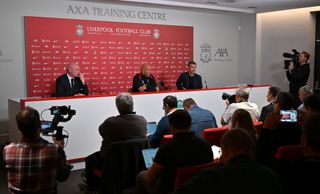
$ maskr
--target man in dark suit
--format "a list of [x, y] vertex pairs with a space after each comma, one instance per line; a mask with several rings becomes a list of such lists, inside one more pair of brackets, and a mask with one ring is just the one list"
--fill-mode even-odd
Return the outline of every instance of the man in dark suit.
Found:
[[269, 89], [266, 98], [267, 96], [267, 102], [268, 100], [269, 104], [263, 107], [260, 115], [259, 121], [264, 121], [267, 115], [273, 112], [274, 110], [274, 106], [273, 104], [276, 97], [280, 91], [280, 88], [276, 87], [270, 87]]
[[206, 194], [233, 194], [237, 193], [254, 194], [258, 193], [261, 194], [281, 194], [281, 185], [279, 176], [273, 171], [254, 161], [254, 150], [255, 144], [251, 135], [243, 129], [233, 129], [228, 131], [223, 135], [221, 143], [222, 158], [223, 166], [215, 167], [204, 170], [199, 173], [181, 188], [177, 190], [174, 194], [193, 194], [197, 193]]
[[88, 95], [88, 88], [86, 84], [84, 74], [80, 73], [80, 69], [79, 65], [74, 63], [71, 63], [67, 65], [66, 69], [66, 73], [62, 75], [56, 79], [56, 95], [57, 97], [68, 96], [75, 96]]
[[181, 74], [176, 82], [176, 85], [177, 89], [181, 90], [190, 89], [201, 89], [203, 88], [202, 83], [202, 79], [200, 75], [196, 74], [196, 64], [194, 61], [190, 61], [188, 64], [188, 71]]

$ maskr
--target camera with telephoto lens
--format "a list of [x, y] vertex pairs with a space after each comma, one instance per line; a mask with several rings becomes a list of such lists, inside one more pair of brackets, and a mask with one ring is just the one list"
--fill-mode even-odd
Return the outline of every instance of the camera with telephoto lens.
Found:
[[225, 93], [222, 94], [222, 99], [224, 100], [228, 99], [230, 105], [231, 104], [236, 102], [235, 99], [235, 95], [232, 95]]
[[66, 122], [70, 120], [76, 113], [76, 111], [70, 108], [72, 107], [68, 106], [53, 106], [49, 109], [52, 116], [53, 114], [54, 116], [52, 120], [53, 121], [41, 121], [41, 131], [44, 136], [51, 136], [55, 137], [56, 140], [60, 140], [64, 138], [68, 138], [68, 135], [64, 135], [63, 132], [63, 128], [62, 126], [58, 126], [59, 122]]
[[299, 65], [299, 57], [300, 53], [295, 49], [292, 49], [292, 52], [294, 53], [286, 53], [288, 52], [283, 53], [283, 57], [285, 58], [289, 58], [291, 60], [284, 60], [284, 69], [288, 69], [288, 68], [290, 64], [291, 61], [294, 64], [295, 68]]

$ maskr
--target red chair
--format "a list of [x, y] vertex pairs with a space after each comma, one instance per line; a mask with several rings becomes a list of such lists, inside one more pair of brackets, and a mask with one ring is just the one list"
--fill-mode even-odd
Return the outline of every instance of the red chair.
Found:
[[275, 156], [276, 159], [285, 160], [299, 160], [303, 158], [303, 150], [301, 145], [288, 145], [286, 146], [281, 146], [278, 148], [276, 153]]
[[203, 130], [202, 133], [202, 138], [208, 141], [209, 144], [212, 145], [220, 146], [220, 141], [224, 133], [229, 130], [228, 127], [229, 126], [224, 126], [220, 128], [208, 128]]
[[165, 143], [169, 142], [173, 139], [173, 135], [171, 134], [166, 134], [168, 135], [164, 135], [161, 140], [160, 145], [164, 144]]
[[186, 183], [189, 179], [191, 179], [194, 175], [195, 174], [199, 171], [203, 169], [209, 168], [212, 167], [217, 166], [221, 163], [219, 162], [212, 162], [208, 163], [199, 165], [183, 167], [177, 169], [176, 173], [174, 186], [174, 190], [176, 190]]
[[263, 127], [263, 122], [261, 121], [258, 121], [254, 122], [254, 125], [256, 129], [258, 137], [260, 135]]

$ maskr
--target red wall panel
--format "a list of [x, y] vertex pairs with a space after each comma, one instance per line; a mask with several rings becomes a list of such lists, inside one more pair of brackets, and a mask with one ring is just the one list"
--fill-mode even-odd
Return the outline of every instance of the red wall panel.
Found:
[[152, 73], [155, 77], [157, 81], [163, 81], [170, 88], [175, 89], [175, 82], [180, 73], [187, 69], [187, 62], [193, 59], [193, 27], [148, 24], [99, 21], [68, 19], [33, 17], [26, 16], [25, 20], [26, 50], [28, 96], [50, 96], [55, 90], [55, 79], [59, 76], [65, 73], [65, 66], [71, 62], [75, 62], [80, 65], [81, 71], [85, 75], [89, 88], [91, 94], [115, 94], [119, 92], [126, 92], [131, 88], [133, 76], [140, 71], [140, 67], [142, 63], [148, 63], [152, 65]]

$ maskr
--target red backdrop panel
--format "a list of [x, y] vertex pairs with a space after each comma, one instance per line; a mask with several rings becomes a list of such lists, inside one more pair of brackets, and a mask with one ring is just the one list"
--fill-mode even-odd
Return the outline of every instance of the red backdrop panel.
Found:
[[98, 21], [84, 20], [32, 17], [26, 16], [25, 21], [26, 45], [27, 79], [28, 87], [28, 96], [50, 96], [55, 90], [55, 79], [59, 76], [65, 73], [65, 66], [71, 62], [75, 62], [79, 64], [81, 69], [80, 71], [85, 74], [89, 89], [91, 94], [114, 94], [120, 92], [126, 92], [131, 88], [133, 76], [140, 71], [140, 67], [142, 63], [149, 63], [152, 67], [152, 73], [157, 81], [162, 81], [170, 88], [175, 89], [175, 82], [180, 73], [187, 69], [186, 63], [193, 59], [193, 27], [162, 25]]

